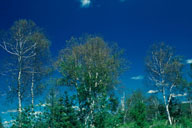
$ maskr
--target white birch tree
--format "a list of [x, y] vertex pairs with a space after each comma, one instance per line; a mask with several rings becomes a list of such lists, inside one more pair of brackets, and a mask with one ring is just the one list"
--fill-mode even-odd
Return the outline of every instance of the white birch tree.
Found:
[[64, 85], [73, 86], [76, 90], [79, 103], [79, 107], [81, 112], [82, 117], [79, 117], [83, 120], [85, 127], [89, 127], [94, 128], [95, 126], [94, 121], [95, 117], [94, 117], [96, 110], [99, 112], [103, 110], [103, 105], [98, 101], [104, 100], [106, 96], [106, 92], [113, 89], [117, 85], [117, 81], [119, 76], [124, 69], [123, 59], [121, 56], [121, 51], [117, 49], [110, 47], [106, 44], [102, 38], [98, 37], [89, 37], [84, 40], [80, 40], [73, 38], [69, 41], [70, 46], [61, 51], [60, 56], [58, 62], [59, 71], [62, 72]]
[[6, 37], [6, 38], [1, 39], [0, 46], [10, 57], [10, 63], [12, 63], [12, 68], [8, 70], [10, 70], [10, 72], [15, 72], [13, 73], [17, 76], [16, 77], [15, 83], [17, 84], [16, 89], [18, 101], [18, 111], [20, 115], [22, 111], [22, 103], [23, 93], [22, 89], [24, 89], [26, 85], [27, 77], [25, 73], [30, 70], [30, 67], [28, 62], [35, 56], [36, 56], [35, 49], [37, 45], [37, 43], [32, 41], [30, 39], [33, 34], [36, 27], [35, 23], [29, 20], [20, 20], [15, 22], [14, 23], [14, 24], [7, 33], [8, 33]]
[[169, 46], [164, 44], [165, 43], [161, 43], [159, 44], [154, 44], [151, 49], [147, 57], [146, 58], [146, 62], [145, 62], [147, 74], [147, 79], [151, 82], [152, 88], [156, 91], [149, 91], [150, 94], [150, 92], [161, 93], [164, 101], [165, 109], [166, 107], [167, 116], [168, 120], [171, 126], [173, 124], [171, 115], [170, 114], [169, 106], [172, 99], [172, 98], [176, 96], [176, 93], [175, 95], [178, 86], [180, 86], [180, 83], [182, 75], [181, 73], [183, 65], [181, 62], [181, 58], [176, 56], [174, 53], [173, 48]]
[[41, 94], [39, 93], [43, 91], [41, 90], [45, 88], [41, 83], [41, 79], [42, 79], [47, 75], [49, 74], [51, 70], [50, 63], [50, 52], [49, 45], [50, 47], [50, 42], [44, 34], [40, 31], [36, 31], [31, 37], [30, 40], [35, 43], [36, 43], [36, 47], [35, 47], [34, 51], [36, 55], [30, 60], [30, 68], [31, 68], [29, 72], [28, 72], [31, 77], [31, 89], [30, 87], [31, 95], [31, 99], [32, 111], [34, 107], [34, 101], [35, 95]]

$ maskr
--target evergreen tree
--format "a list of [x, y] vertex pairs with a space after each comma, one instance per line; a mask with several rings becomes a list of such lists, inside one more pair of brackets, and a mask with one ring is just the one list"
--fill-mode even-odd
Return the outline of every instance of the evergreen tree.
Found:
[[128, 110], [128, 117], [127, 122], [133, 122], [131, 121], [135, 122], [135, 127], [143, 128], [146, 124], [147, 120], [146, 116], [147, 117], [146, 99], [141, 90], [136, 90], [136, 92], [135, 90], [127, 101], [127, 105], [129, 105]]
[[136, 125], [136, 127], [141, 128], [143, 128], [147, 126], [146, 115], [147, 114], [146, 111], [146, 105], [142, 102], [140, 101], [136, 103], [135, 104], [131, 110], [130, 109], [130, 114], [131, 118], [135, 121]]
[[64, 109], [65, 111], [64, 112], [66, 113], [66, 117], [65, 121], [68, 122], [68, 125], [66, 125], [66, 128], [73, 128], [80, 127], [80, 123], [78, 117], [78, 109], [75, 109], [75, 105], [74, 103], [75, 97], [73, 96], [69, 96], [67, 92], [65, 92], [65, 96], [64, 98], [63, 105], [65, 109]]
[[49, 104], [51, 105], [47, 106], [45, 114], [45, 119], [47, 123], [50, 128], [76, 128], [80, 127], [79, 120], [78, 122], [77, 110], [76, 110], [72, 107], [74, 106], [73, 102], [73, 98], [68, 96], [67, 92], [66, 94], [65, 92], [65, 97], [63, 97], [57, 98], [56, 99], [54, 89], [51, 93], [51, 97], [48, 103]]
[[21, 114], [18, 113], [14, 118], [14, 122], [13, 123], [12, 128], [33, 128], [34, 126], [35, 120], [35, 116], [33, 112], [31, 111], [31, 107], [25, 107], [27, 108], [23, 108]]

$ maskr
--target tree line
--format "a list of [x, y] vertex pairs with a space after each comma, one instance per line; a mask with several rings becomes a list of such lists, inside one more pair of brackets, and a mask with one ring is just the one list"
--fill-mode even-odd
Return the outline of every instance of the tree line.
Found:
[[[145, 94], [143, 90], [138, 90], [126, 93], [121, 97], [117, 96], [117, 91], [120, 84], [120, 79], [124, 72], [127, 72], [129, 68], [129, 63], [125, 57], [125, 52], [117, 44], [109, 45], [102, 37], [89, 35], [77, 38], [73, 37], [67, 41], [64, 49], [60, 50], [57, 59], [53, 59], [50, 52], [51, 42], [41, 29], [32, 20], [18, 20], [13, 24], [9, 30], [2, 32], [0, 40], [0, 46], [5, 55], [4, 58], [6, 60], [1, 67], [1, 77], [5, 77], [10, 80], [3, 85], [10, 89], [6, 93], [11, 99], [16, 98], [18, 111], [13, 117], [13, 122], [9, 123], [11, 128], [92, 128], [166, 128], [170, 127], [179, 128], [183, 128], [192, 127], [192, 107], [191, 84], [185, 76], [186, 72], [184, 69], [186, 67], [183, 57], [177, 55], [173, 47], [162, 43], [153, 44], [150, 48], [146, 56], [145, 62], [145, 80], [146, 88], [149, 88], [148, 94]], [[192, 66], [187, 68], [187, 76], [191, 78]], [[38, 102], [39, 96], [46, 95], [42, 102]], [[45, 81], [52, 81], [52, 87], [48, 86]], [[60, 89], [60, 87], [67, 87], [70, 91], [68, 92], [64, 89]], [[0, 128], [3, 127], [1, 119]], [[58, 77], [54, 77], [55, 74], [59, 74]], [[31, 102], [26, 102], [27, 98]]]

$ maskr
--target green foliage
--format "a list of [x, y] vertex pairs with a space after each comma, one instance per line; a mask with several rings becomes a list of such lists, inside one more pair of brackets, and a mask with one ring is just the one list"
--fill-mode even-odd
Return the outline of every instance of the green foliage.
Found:
[[180, 56], [176, 56], [174, 51], [172, 47], [163, 43], [159, 43], [159, 44], [153, 44], [146, 59], [145, 66], [146, 64], [147, 77], [146, 77], [151, 86], [151, 88], [157, 90], [156, 93], [161, 93], [163, 98], [168, 120], [171, 125], [173, 124], [172, 118], [171, 117], [170, 108], [169, 108], [171, 101], [174, 97], [172, 95], [179, 92], [181, 87], [182, 87], [183, 81], [183, 76], [182, 72], [184, 64], [183, 65], [182, 59]]
[[108, 112], [103, 112], [101, 113], [97, 113], [95, 116], [95, 127], [98, 128], [118, 128], [121, 124], [122, 126], [122, 115], [120, 113], [114, 114], [112, 114]]
[[151, 128], [170, 128], [170, 126], [169, 126], [167, 121], [165, 120], [156, 120], [156, 122], [155, 120], [151, 126]]
[[149, 126], [152, 128], [191, 128], [192, 124], [191, 119], [185, 117], [181, 117], [180, 121], [177, 123], [172, 125], [172, 126], [168, 124], [168, 121], [166, 120], [157, 120], [153, 121], [153, 123]]
[[47, 106], [46, 110], [48, 110], [45, 113], [46, 121], [49, 126], [49, 127], [54, 128], [75, 128], [80, 127], [79, 120], [78, 122], [77, 109], [76, 111], [73, 107], [74, 105], [73, 101], [73, 97], [69, 97], [67, 93], [65, 93], [65, 97], [63, 99], [62, 97], [58, 99], [51, 99], [50, 106]]
[[146, 118], [146, 106], [143, 102], [139, 102], [137, 103], [133, 106], [133, 107], [130, 112], [130, 115], [133, 120], [134, 122], [135, 120], [136, 127], [141, 128], [145, 127], [147, 125]]
[[[0, 45], [2, 49], [10, 55], [9, 58], [8, 67], [7, 67], [9, 71], [4, 71], [9, 74], [10, 74], [10, 78], [9, 78], [11, 82], [10, 93], [13, 93], [14, 97], [17, 93], [18, 99], [18, 110], [20, 113], [16, 120], [17, 120], [16, 123], [20, 123], [24, 122], [23, 124], [19, 124], [20, 127], [28, 127], [28, 126], [32, 114], [30, 114], [26, 108], [22, 110], [29, 114], [30, 115], [24, 115], [23, 111], [21, 114], [21, 112], [23, 103], [22, 103], [25, 98], [28, 97], [30, 91], [31, 91], [32, 107], [34, 107], [34, 94], [36, 97], [36, 92], [41, 92], [40, 88], [38, 83], [47, 72], [48, 70], [45, 71], [45, 63], [47, 67], [48, 65], [47, 61], [48, 62], [49, 60], [47, 56], [49, 56], [49, 42], [45, 35], [40, 30], [33, 21], [29, 20], [21, 19], [22, 20], [15, 21], [4, 37], [0, 36], [1, 40]], [[26, 116], [30, 116], [30, 117], [26, 117]], [[14, 125], [17, 126], [17, 124]]]
[[36, 116], [34, 111], [31, 111], [31, 107], [27, 107], [23, 109], [22, 112], [17, 114], [14, 118], [14, 120], [12, 128], [18, 128], [22, 127], [23, 128], [27, 128], [32, 127], [30, 128], [34, 127], [35, 123], [38, 118], [36, 118], [37, 114]]
[[147, 120], [150, 121], [157, 120], [159, 117], [160, 119], [160, 117], [164, 112], [164, 108], [162, 108], [163, 111], [161, 115], [160, 111], [161, 113], [160, 109], [161, 111], [161, 104], [158, 98], [159, 97], [157, 97], [153, 95], [154, 96], [150, 96], [150, 97], [146, 99], [146, 104], [147, 108], [146, 106], [147, 112]]
[[[71, 38], [67, 43], [66, 48], [61, 51], [55, 66], [63, 77], [56, 80], [57, 85], [64, 85], [70, 87], [74, 90], [71, 97], [67, 92], [62, 92], [58, 97], [55, 87], [49, 89], [50, 93], [47, 101], [44, 106], [34, 107], [35, 105], [29, 106], [22, 109], [21, 113], [17, 113], [14, 118], [11, 128], [192, 128], [192, 103], [184, 104], [180, 101], [185, 100], [191, 101], [192, 97], [192, 84], [183, 78], [182, 70], [183, 66], [181, 57], [175, 56], [174, 53], [173, 48], [163, 43], [152, 46], [151, 52], [146, 59], [146, 68], [147, 74], [153, 87], [163, 94], [164, 102], [162, 104], [162, 99], [157, 96], [146, 97], [143, 93], [143, 91], [136, 90], [130, 95], [124, 98], [125, 102], [121, 102], [116, 95], [115, 89], [119, 83], [119, 77], [127, 68], [127, 63], [123, 56], [123, 51], [116, 46], [118, 45], [109, 46], [101, 37], [93, 36], [88, 36], [84, 38]], [[49, 41], [43, 33], [36, 25], [33, 21], [27, 20], [20, 20], [15, 22], [7, 34], [9, 36], [1, 46], [4, 50], [13, 55], [14, 60], [10, 69], [14, 71], [12, 74], [15, 79], [14, 84], [15, 89], [13, 88], [15, 94], [18, 93], [18, 99], [23, 100], [30, 90], [35, 96], [46, 89], [42, 79], [45, 77], [49, 78], [49, 74], [53, 72], [53, 70], [50, 65], [50, 53], [49, 49], [50, 45]], [[175, 98], [174, 94], [175, 94], [187, 91], [188, 93], [187, 97], [182, 99]], [[167, 117], [169, 111], [171, 116], [168, 117], [173, 120], [173, 125], [169, 125]], [[0, 128], [3, 128], [3, 125], [0, 117]], [[169, 106], [168, 110], [167, 114], [164, 106]], [[20, 109], [23, 104], [20, 101]], [[192, 71], [192, 64], [191, 69], [190, 74]]]
[[77, 92], [78, 102], [80, 110], [80, 119], [85, 125], [90, 126], [94, 125], [94, 118], [95, 114], [93, 113], [103, 112], [105, 108], [104, 106], [108, 103], [106, 101], [107, 97], [107, 92], [112, 91], [118, 82], [119, 75], [124, 71], [125, 67], [124, 59], [122, 57], [122, 52], [116, 47], [109, 47], [105, 41], [99, 37], [95, 37], [89, 36], [84, 39], [79, 39], [73, 38], [68, 42], [69, 46], [62, 50], [61, 50], [59, 58], [56, 64], [59, 70], [63, 76], [63, 78], [57, 81], [60, 85], [63, 81], [63, 85], [71, 86], [75, 88]]
[[99, 108], [99, 106], [97, 110], [100, 110], [98, 111], [94, 114], [94, 124], [96, 128], [115, 128], [119, 127], [122, 123], [123, 122], [123, 118], [122, 113], [119, 113], [118, 110], [118, 105], [117, 101], [118, 102], [114, 95], [110, 95], [109, 100], [106, 100], [103, 96], [102, 100], [104, 101], [100, 101], [99, 105], [103, 106], [103, 108]]
[[4, 125], [3, 127], [1, 116], [0, 118], [0, 128], [4, 128]]
[[135, 128], [136, 124], [133, 122], [131, 123], [125, 124], [119, 127], [120, 128]]
[[184, 117], [184, 116], [180, 118], [179, 123], [185, 128], [191, 128], [192, 126], [192, 119], [189, 117]]
[[109, 109], [112, 113], [116, 113], [118, 109], [119, 101], [118, 100], [114, 94], [111, 94], [109, 97]]

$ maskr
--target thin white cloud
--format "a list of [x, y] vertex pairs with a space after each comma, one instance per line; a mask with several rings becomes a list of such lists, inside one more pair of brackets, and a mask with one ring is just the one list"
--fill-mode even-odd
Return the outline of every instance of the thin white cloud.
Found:
[[8, 121], [4, 121], [3, 124], [8, 124], [9, 122]]
[[144, 77], [141, 75], [137, 76], [131, 77], [132, 80], [142, 80]]
[[153, 94], [160, 92], [157, 90], [150, 90], [146, 93]]
[[11, 109], [13, 110], [8, 110], [4, 112], [0, 112], [3, 114], [14, 113], [18, 112], [17, 111], [16, 109]]
[[91, 2], [91, 0], [80, 0], [81, 4], [81, 7], [86, 8], [90, 6]]
[[189, 59], [187, 60], [186, 61], [187, 64], [192, 64], [192, 59]]
[[16, 120], [12, 120], [8, 121], [4, 121], [3, 123], [4, 127], [8, 128], [11, 127], [12, 123]]
[[192, 103], [192, 101], [183, 101], [182, 104], [185, 104]]
[[183, 93], [185, 94], [172, 94], [172, 97], [182, 97], [187, 96], [187, 93]]
[[43, 107], [50, 106], [52, 104], [43, 103], [42, 105], [41, 103], [36, 105], [38, 107]]
[[9, 121], [4, 121], [3, 124], [6, 125], [11, 123], [15, 121], [16, 120], [11, 120]]

